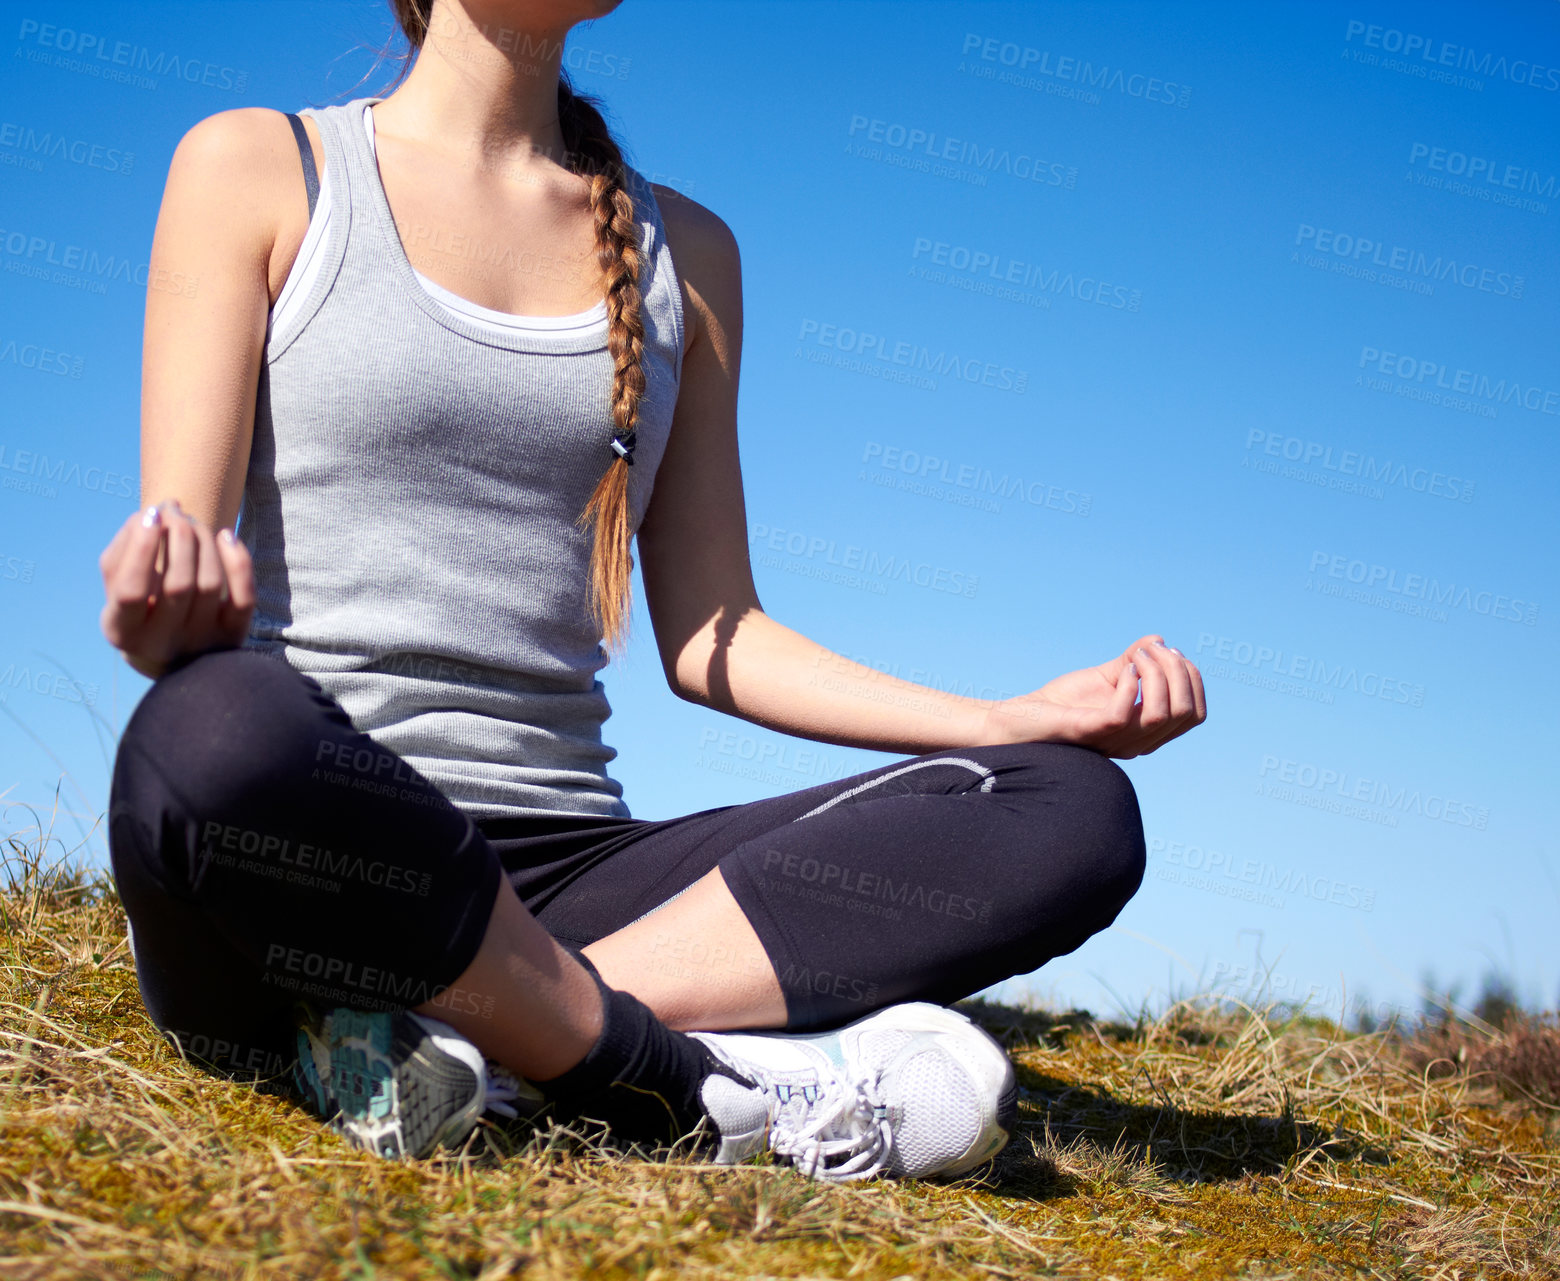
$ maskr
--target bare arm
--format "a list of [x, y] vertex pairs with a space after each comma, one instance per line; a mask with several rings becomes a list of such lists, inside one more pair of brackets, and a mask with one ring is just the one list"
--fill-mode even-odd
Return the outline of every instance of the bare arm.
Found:
[[736, 413], [742, 325], [741, 268], [736, 240], [720, 218], [684, 196], [658, 196], [683, 291], [688, 334], [681, 385], [669, 440], [639, 535], [640, 565], [662, 664], [670, 687], [682, 698], [788, 734], [835, 744], [917, 755], [946, 748], [1019, 741], [1071, 741], [1123, 758], [1145, 753], [1201, 722], [1205, 709], [1200, 676], [1191, 664], [1151, 633], [1108, 662], [1059, 677], [1031, 694], [1000, 702], [967, 698], [888, 676], [856, 663], [769, 617], [762, 609], [752, 577], [737, 441]]
[[741, 266], [736, 240], [722, 219], [684, 196], [657, 189], [683, 292], [688, 344], [671, 433], [639, 537], [640, 566], [667, 683], [679, 696], [781, 731], [822, 741], [881, 750], [918, 752], [969, 744], [979, 735], [985, 704], [885, 676], [863, 667], [768, 617], [758, 600], [750, 564], [736, 425], [742, 322]]
[[252, 437], [256, 394], [268, 314], [272, 299], [273, 257], [286, 212], [306, 221], [307, 208], [296, 147], [282, 113], [251, 108], [221, 112], [197, 123], [182, 139], [172, 159], [151, 251], [151, 278], [193, 283], [176, 292], [151, 287], [146, 304], [141, 413], [143, 506], [175, 497], [184, 510], [213, 528], [232, 527], [238, 514]]
[[143, 504], [160, 510], [129, 517], [99, 559], [107, 597], [100, 622], [105, 635], [139, 672], [156, 677], [179, 655], [242, 644], [254, 603], [251, 565], [242, 546], [214, 531], [231, 531], [238, 515], [252, 437], [255, 403], [268, 311], [307, 227], [307, 205], [291, 131], [280, 112], [241, 108], [204, 119], [188, 131], [174, 153], [152, 246], [145, 322], [141, 426]]

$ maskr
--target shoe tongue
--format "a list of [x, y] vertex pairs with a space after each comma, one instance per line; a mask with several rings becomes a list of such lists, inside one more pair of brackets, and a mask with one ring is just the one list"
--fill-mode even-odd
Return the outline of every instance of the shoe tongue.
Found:
[[723, 1136], [743, 1135], [763, 1130], [768, 1120], [768, 1106], [763, 1092], [745, 1086], [725, 1074], [712, 1074], [705, 1079], [700, 1088], [700, 1098], [705, 1110]]

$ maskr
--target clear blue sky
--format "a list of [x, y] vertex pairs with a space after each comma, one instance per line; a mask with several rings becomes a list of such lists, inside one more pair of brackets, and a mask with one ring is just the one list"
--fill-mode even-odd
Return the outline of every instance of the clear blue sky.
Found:
[[[1557, 591], [1554, 496], [1560, 418], [1560, 4], [1015, 4], [630, 1], [573, 37], [568, 57], [580, 88], [603, 96], [634, 164], [724, 217], [742, 247], [747, 311], [740, 430], [756, 577], [766, 611], [831, 648], [909, 679], [981, 695], [1022, 693], [1157, 629], [1204, 666], [1211, 704], [1204, 727], [1130, 764], [1152, 849], [1148, 880], [1112, 930], [1003, 991], [1110, 1010], [1210, 986], [1243, 995], [1261, 965], [1274, 995], [1416, 1007], [1426, 974], [1471, 996], [1488, 967], [1509, 970], [1526, 1002], [1553, 1007], [1560, 992], [1551, 694]], [[381, 0], [160, 4], [35, 2], [0, 17], [0, 779], [6, 831], [43, 822], [101, 859], [112, 739], [147, 686], [99, 636], [98, 552], [137, 501], [139, 361], [145, 263], [170, 153], [193, 122], [229, 107], [326, 105], [386, 83], [388, 69], [357, 85], [392, 26]], [[633, 814], [654, 819], [792, 790], [895, 758], [792, 739], [677, 701], [664, 686], [641, 597], [630, 656], [602, 674], [616, 712], [604, 729]], [[909, 557], [969, 594], [885, 578], [837, 582], [854, 548]], [[101, 267], [60, 280], [46, 262], [74, 252]]]

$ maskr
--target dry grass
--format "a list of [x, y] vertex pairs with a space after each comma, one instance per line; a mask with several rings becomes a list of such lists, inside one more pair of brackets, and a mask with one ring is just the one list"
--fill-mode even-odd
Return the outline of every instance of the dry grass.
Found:
[[991, 1170], [955, 1184], [816, 1185], [775, 1166], [730, 1170], [608, 1156], [562, 1130], [536, 1135], [480, 1127], [463, 1155], [401, 1166], [350, 1150], [286, 1099], [219, 1080], [178, 1059], [149, 1025], [138, 997], [120, 904], [102, 878], [44, 867], [39, 848], [13, 837], [0, 863], [0, 1278], [235, 1278], [758, 1277], [1552, 1277], [1560, 1274], [1560, 1112], [1553, 1094], [1555, 1029], [1533, 1019], [1491, 1038], [1445, 1028], [1414, 1041], [1387, 1030], [1367, 1034], [1208, 1001], [1184, 1002], [1136, 1027], [1096, 1025], [1086, 1014], [1050, 1015], [973, 1003], [968, 1009], [1009, 1046], [1024, 1085], [1020, 1133]]

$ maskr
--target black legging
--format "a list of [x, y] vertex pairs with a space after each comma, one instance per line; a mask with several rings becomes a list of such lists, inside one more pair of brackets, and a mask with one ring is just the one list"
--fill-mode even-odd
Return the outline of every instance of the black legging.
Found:
[[[290, 1059], [294, 1000], [381, 1010], [480, 999], [450, 987], [478, 950], [502, 874], [559, 942], [580, 948], [642, 917], [718, 866], [781, 979], [791, 1030], [836, 1026], [889, 1003], [917, 999], [948, 1003], [1073, 950], [1113, 920], [1141, 883], [1146, 852], [1135, 794], [1125, 773], [1105, 756], [1077, 746], [1030, 743], [941, 750], [784, 795], [658, 821], [558, 814], [474, 822], [403, 760], [360, 731], [318, 684], [280, 660], [248, 649], [200, 655], [158, 679], [132, 715], [117, 751], [109, 816], [112, 866], [130, 920], [142, 996], [154, 1022], [195, 1056], [229, 1071], [273, 1073]], [[705, 962], [722, 941], [656, 936], [645, 965]]]

